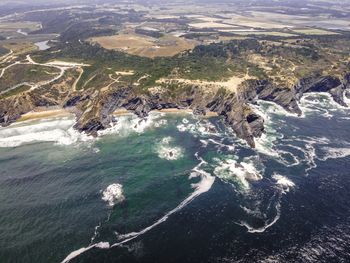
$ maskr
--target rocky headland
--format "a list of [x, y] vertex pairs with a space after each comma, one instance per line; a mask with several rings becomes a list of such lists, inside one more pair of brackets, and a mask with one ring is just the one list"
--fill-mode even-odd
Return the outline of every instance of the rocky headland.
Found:
[[214, 112], [223, 117], [227, 125], [232, 128], [238, 137], [244, 139], [251, 147], [255, 147], [255, 138], [260, 137], [264, 132], [264, 119], [249, 105], [257, 103], [261, 100], [273, 102], [281, 106], [288, 112], [298, 115], [303, 114], [298, 104], [303, 94], [310, 92], [328, 92], [336, 102], [345, 108], [344, 96], [350, 97], [350, 74], [341, 77], [333, 76], [314, 76], [302, 79], [292, 87], [281, 87], [267, 80], [248, 79], [241, 83], [235, 91], [223, 88], [208, 90], [198, 85], [187, 85], [179, 86], [176, 90], [166, 89], [159, 89], [143, 91], [133, 86], [121, 87], [111, 87], [106, 90], [100, 90], [70, 91], [74, 81], [72, 78], [67, 78], [63, 81], [55, 83], [53, 86], [57, 92], [53, 93], [51, 88], [36, 90], [20, 95], [11, 97], [1, 100], [0, 109], [0, 122], [2, 126], [8, 125], [19, 119], [22, 115], [31, 111], [37, 107], [50, 106], [56, 106], [68, 109], [76, 115], [77, 122], [75, 128], [80, 131], [92, 135], [97, 135], [97, 131], [105, 129], [109, 127], [119, 119], [112, 114], [119, 109], [124, 109], [133, 113], [142, 118], [146, 118], [151, 111], [174, 108], [181, 109], [189, 109], [196, 115], [204, 116], [209, 112]]

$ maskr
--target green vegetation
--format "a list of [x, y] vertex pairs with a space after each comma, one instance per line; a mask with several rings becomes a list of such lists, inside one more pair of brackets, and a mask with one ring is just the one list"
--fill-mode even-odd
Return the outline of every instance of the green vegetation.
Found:
[[14, 89], [8, 90], [10, 91], [5, 92], [2, 94], [0, 94], [0, 99], [2, 99], [13, 96], [14, 95], [27, 91], [32, 87], [28, 85], [23, 84], [25, 85], [22, 85]]
[[53, 78], [59, 74], [59, 70], [55, 68], [36, 65], [20, 64], [11, 67], [6, 70], [3, 77], [0, 80], [0, 92], [6, 91], [6, 90], [11, 88], [22, 83], [37, 83], [41, 81], [45, 81], [49, 80]]
[[8, 54], [9, 50], [5, 48], [0, 46], [0, 56], [2, 56]]
[[156, 81], [162, 78], [183, 78], [193, 80], [220, 81], [235, 76], [243, 77], [247, 74], [258, 79], [270, 79], [280, 85], [291, 85], [301, 78], [306, 77], [311, 74], [319, 74], [326, 69], [333, 74], [342, 74], [346, 69], [346, 65], [339, 61], [346, 61], [349, 48], [350, 36], [344, 35], [336, 35], [332, 36], [315, 36], [299, 38], [279, 38], [275, 36], [270, 36], [255, 38], [237, 39], [226, 42], [213, 43], [209, 45], [201, 45], [196, 47], [191, 51], [183, 53], [173, 57], [160, 57], [154, 59], [127, 54], [122, 52], [104, 49], [98, 45], [94, 45], [84, 42], [59, 43], [55, 48], [61, 52], [48, 51], [35, 53], [34, 59], [43, 62], [56, 59], [88, 63], [91, 67], [85, 67], [84, 72], [77, 86], [77, 89], [102, 88], [114, 82], [109, 76], [113, 76], [115, 71], [135, 71], [133, 75], [120, 77], [118, 85], [126, 86], [139, 81], [140, 88], [145, 90], [156, 85]]

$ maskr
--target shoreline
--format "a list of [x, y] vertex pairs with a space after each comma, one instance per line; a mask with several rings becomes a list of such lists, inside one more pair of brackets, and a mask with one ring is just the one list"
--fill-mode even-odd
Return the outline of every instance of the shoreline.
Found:
[[[156, 110], [152, 110], [150, 113], [154, 112], [170, 114], [182, 114], [186, 113], [187, 114], [191, 114], [193, 113], [192, 109], [184, 109], [172, 108], [168, 108], [166, 109]], [[114, 114], [112, 115], [117, 116], [134, 115], [134, 113], [125, 109], [118, 109], [112, 113]], [[218, 117], [219, 115], [215, 112], [213, 112], [209, 111], [205, 116], [201, 116], [204, 118], [213, 117]]]
[[61, 108], [36, 108], [36, 109], [21, 116], [16, 122], [16, 123], [21, 122], [32, 120], [42, 119], [49, 118], [62, 117], [66, 117], [73, 116], [73, 114], [69, 111], [65, 109]]
[[[63, 117], [67, 117], [75, 115], [70, 111], [66, 109], [60, 108], [55, 108], [39, 107], [21, 116], [16, 122], [16, 123], [21, 122], [48, 118]], [[156, 110], [150, 111], [153, 112], [163, 113], [170, 114], [191, 114], [193, 113], [191, 109], [187, 109], [167, 108], [169, 109]], [[134, 113], [125, 109], [117, 109], [117, 110], [113, 112], [113, 116], [123, 116], [134, 115]], [[208, 113], [204, 116], [201, 117], [205, 118], [216, 117], [219, 115], [217, 113], [213, 112], [207, 112]]]

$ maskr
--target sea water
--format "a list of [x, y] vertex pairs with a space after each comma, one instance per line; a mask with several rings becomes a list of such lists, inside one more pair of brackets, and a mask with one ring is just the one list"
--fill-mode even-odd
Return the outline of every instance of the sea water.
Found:
[[266, 120], [266, 134], [257, 141], [257, 149], [251, 149], [228, 128], [221, 118], [200, 118], [187, 113], [171, 114], [152, 113], [148, 119], [141, 120], [134, 116], [122, 116], [117, 123], [94, 138], [77, 132], [73, 129], [74, 119], [69, 117], [27, 121], [0, 128], [0, 262], [237, 262], [344, 262], [350, 259], [349, 247], [350, 243], [350, 133], [349, 110], [339, 106], [324, 94], [310, 94], [301, 100], [302, 118], [288, 114], [275, 104], [263, 102], [253, 106]]

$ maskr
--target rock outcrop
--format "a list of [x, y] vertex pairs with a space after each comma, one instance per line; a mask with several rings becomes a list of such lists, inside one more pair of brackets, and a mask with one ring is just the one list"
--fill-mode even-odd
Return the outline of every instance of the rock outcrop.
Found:
[[88, 90], [80, 92], [62, 93], [54, 99], [46, 94], [30, 93], [22, 97], [15, 97], [2, 100], [0, 106], [0, 121], [1, 125], [7, 125], [15, 121], [23, 114], [30, 111], [38, 106], [60, 105], [64, 107], [74, 107], [77, 120], [75, 127], [78, 130], [89, 134], [96, 135], [98, 131], [110, 127], [111, 123], [118, 121], [113, 115], [114, 110], [123, 108], [136, 114], [141, 118], [146, 118], [151, 111], [171, 108], [190, 109], [197, 115], [206, 115], [207, 111], [215, 112], [219, 115], [224, 117], [226, 124], [231, 127], [237, 136], [245, 140], [251, 147], [255, 147], [254, 138], [260, 137], [264, 131], [264, 120], [248, 105], [257, 103], [261, 100], [273, 102], [283, 107], [286, 111], [300, 115], [302, 114], [298, 102], [305, 92], [328, 92], [339, 105], [345, 106], [344, 94], [350, 98], [350, 73], [342, 78], [331, 76], [315, 76], [302, 79], [293, 87], [282, 87], [275, 85], [267, 80], [247, 80], [241, 84], [237, 91], [233, 92], [223, 88], [208, 91], [199, 86], [193, 85], [187, 85], [174, 90], [161, 89], [156, 92], [144, 91], [131, 86], [127, 87], [112, 87], [105, 91], [97, 90]]

